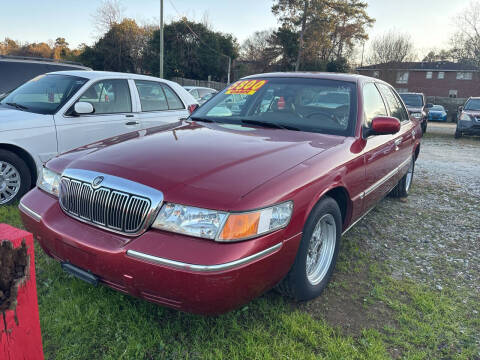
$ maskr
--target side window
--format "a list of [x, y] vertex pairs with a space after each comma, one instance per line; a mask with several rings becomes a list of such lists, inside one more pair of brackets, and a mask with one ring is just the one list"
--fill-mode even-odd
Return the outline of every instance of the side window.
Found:
[[365, 117], [365, 125], [370, 128], [372, 120], [376, 117], [381, 116], [387, 116], [387, 111], [385, 105], [381, 96], [376, 86], [372, 83], [367, 83], [363, 88], [364, 111]]
[[409, 119], [408, 114], [404, 108], [402, 104], [398, 99], [398, 98], [391, 88], [383, 84], [377, 84], [377, 85], [385, 99], [389, 107], [391, 116], [396, 118], [400, 120], [400, 121], [404, 121]]
[[172, 110], [181, 110], [186, 108], [178, 96], [170, 87], [166, 85], [162, 85], [167, 99], [169, 109]]
[[137, 88], [139, 95], [141, 106], [143, 112], [169, 110], [167, 99], [164, 92], [161, 84], [157, 82], [140, 80], [135, 80], [135, 84]]
[[113, 79], [111, 80], [105, 80], [95, 83], [88, 89], [83, 94], [78, 101], [82, 101], [91, 103], [95, 110], [95, 114], [105, 114], [124, 113], [132, 111], [132, 107], [130, 91], [127, 80], [119, 79]]

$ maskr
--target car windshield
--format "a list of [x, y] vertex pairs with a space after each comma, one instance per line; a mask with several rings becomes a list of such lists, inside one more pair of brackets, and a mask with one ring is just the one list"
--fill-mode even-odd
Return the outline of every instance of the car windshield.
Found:
[[335, 80], [298, 78], [257, 78], [238, 81], [224, 90], [195, 112], [192, 116], [193, 120], [239, 124], [247, 124], [275, 128], [349, 136], [353, 135], [356, 119], [356, 83]]
[[5, 107], [11, 107], [30, 112], [42, 114], [53, 114], [71, 98], [88, 80], [84, 78], [72, 76], [52, 74], [50, 75], [41, 75], [27, 82], [13, 91], [0, 101], [0, 104]]
[[432, 111], [444, 111], [444, 107], [439, 105], [435, 105], [429, 109]]
[[467, 101], [464, 108], [465, 110], [469, 110], [480, 111], [480, 99], [471, 99]]
[[400, 94], [400, 95], [404, 102], [407, 106], [416, 107], [421, 107], [424, 105], [423, 102], [423, 96], [418, 94]]

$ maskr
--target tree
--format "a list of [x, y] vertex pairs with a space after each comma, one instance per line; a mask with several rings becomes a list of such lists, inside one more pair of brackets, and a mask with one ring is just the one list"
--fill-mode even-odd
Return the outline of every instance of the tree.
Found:
[[80, 60], [86, 65], [95, 69], [112, 71], [141, 73], [145, 70], [144, 61], [144, 53], [149, 40], [151, 36], [147, 29], [138, 26], [133, 19], [124, 19], [121, 23], [112, 25], [109, 31], [95, 43], [93, 47], [86, 46], [83, 52], [80, 56]]
[[246, 40], [245, 40], [240, 49], [240, 59], [251, 64], [252, 64], [253, 72], [264, 72], [270, 68], [277, 55], [272, 46], [272, 42], [274, 35], [274, 30], [265, 30], [256, 32]]
[[422, 61], [427, 62], [448, 61], [452, 61], [454, 60], [453, 55], [451, 50], [447, 50], [443, 49], [439, 51], [437, 50], [433, 50], [429, 51], [427, 55], [424, 57]]
[[99, 34], [104, 34], [110, 30], [113, 25], [118, 24], [123, 20], [124, 16], [123, 17], [124, 10], [120, 0], [102, 0], [101, 5], [97, 8], [96, 13], [93, 14], [92, 17], [95, 27]]
[[415, 52], [414, 45], [409, 34], [401, 33], [395, 30], [391, 30], [379, 36], [372, 41], [370, 53], [369, 62], [373, 64], [387, 63], [392, 62], [397, 62], [414, 61], [416, 57]]
[[458, 30], [453, 36], [451, 40], [452, 46], [452, 56], [459, 61], [471, 63], [480, 67], [480, 1], [473, 1], [456, 17], [457, 22], [456, 23]]
[[[165, 25], [164, 29], [165, 63], [165, 75], [167, 78], [176, 77], [183, 77], [195, 79], [206, 79], [211, 75], [213, 80], [222, 81], [226, 81], [227, 77], [228, 55], [232, 60], [238, 58], [238, 44], [231, 34], [225, 34], [211, 30], [202, 23], [193, 22], [183, 18]], [[149, 44], [146, 54], [148, 64], [147, 68], [150, 73], [155, 75], [159, 75], [159, 30], [155, 30]]]
[[295, 65], [295, 70], [299, 71], [303, 63], [324, 63], [346, 57], [347, 52], [351, 52], [356, 42], [368, 39], [366, 29], [372, 25], [374, 20], [366, 13], [367, 3], [361, 0], [275, 0], [272, 11], [279, 19], [283, 27], [298, 33], [298, 41]]

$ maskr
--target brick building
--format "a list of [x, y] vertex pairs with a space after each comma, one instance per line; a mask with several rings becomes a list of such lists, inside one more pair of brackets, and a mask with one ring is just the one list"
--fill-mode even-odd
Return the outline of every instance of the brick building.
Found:
[[438, 62], [417, 62], [389, 63], [366, 66], [357, 68], [357, 72], [363, 75], [379, 78], [389, 83], [393, 86], [400, 92], [421, 92], [428, 96], [459, 98], [467, 98], [471, 96], [480, 96], [480, 76], [479, 69], [471, 65], [457, 63], [444, 61]]

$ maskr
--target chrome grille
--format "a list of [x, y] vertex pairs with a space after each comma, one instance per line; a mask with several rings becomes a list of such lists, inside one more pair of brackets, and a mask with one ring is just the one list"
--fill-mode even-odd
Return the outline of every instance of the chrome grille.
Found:
[[63, 210], [71, 216], [104, 228], [123, 233], [128, 235], [137, 234], [145, 225], [152, 206], [151, 202], [149, 198], [111, 188], [103, 187], [96, 189], [88, 182], [70, 178], [64, 176], [61, 180], [60, 193], [60, 204]]

